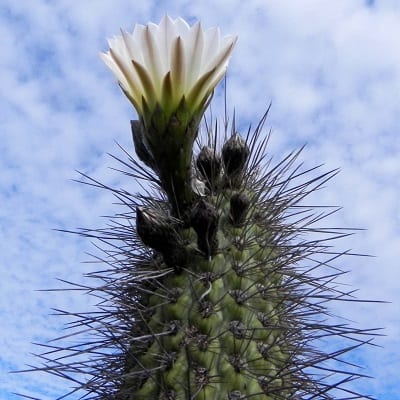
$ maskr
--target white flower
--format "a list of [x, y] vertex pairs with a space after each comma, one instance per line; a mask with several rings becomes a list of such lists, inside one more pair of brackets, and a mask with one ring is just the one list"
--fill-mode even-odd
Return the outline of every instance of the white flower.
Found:
[[187, 22], [180, 18], [173, 20], [169, 16], [165, 16], [158, 25], [150, 23], [146, 26], [136, 25], [132, 34], [122, 31], [122, 35], [109, 40], [109, 52], [100, 54], [103, 60], [115, 75], [122, 89], [133, 104], [139, 115], [147, 119], [145, 115], [159, 107], [167, 118], [175, 112], [183, 100], [189, 113], [189, 119], [196, 115], [201, 115], [216, 86], [225, 74], [230, 56], [237, 38], [233, 36], [222, 37], [218, 28], [203, 30], [199, 22], [190, 27]]

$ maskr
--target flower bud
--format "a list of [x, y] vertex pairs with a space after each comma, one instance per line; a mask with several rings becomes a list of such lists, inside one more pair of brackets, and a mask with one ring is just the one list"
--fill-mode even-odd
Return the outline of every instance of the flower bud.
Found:
[[207, 186], [212, 187], [214, 183], [218, 180], [221, 168], [221, 161], [220, 157], [216, 154], [214, 150], [207, 146], [204, 146], [200, 152], [197, 158], [196, 163], [198, 169], [203, 178], [206, 180]]
[[136, 220], [137, 232], [140, 238], [146, 246], [148, 246], [157, 251], [163, 253], [168, 250], [170, 250], [170, 247], [175, 247], [179, 242], [179, 237], [170, 219], [163, 215], [160, 211], [150, 208], [137, 207], [136, 212]]
[[242, 193], [235, 193], [231, 196], [230, 203], [230, 212], [233, 225], [239, 225], [243, 223], [246, 217], [247, 213], [250, 203], [250, 201], [247, 195], [241, 192]]
[[201, 199], [193, 208], [191, 214], [191, 225], [197, 234], [198, 240], [198, 248], [202, 251], [209, 257], [214, 254], [218, 247], [217, 232], [219, 217], [218, 213], [213, 205]]
[[239, 134], [235, 133], [230, 139], [226, 141], [222, 149], [222, 157], [226, 174], [230, 177], [237, 175], [243, 172], [250, 152], [248, 147], [244, 140], [240, 136]]
[[136, 154], [141, 161], [148, 166], [153, 169], [155, 169], [156, 165], [152, 155], [148, 147], [145, 143], [143, 132], [143, 126], [140, 120], [131, 120], [131, 127], [133, 140]]

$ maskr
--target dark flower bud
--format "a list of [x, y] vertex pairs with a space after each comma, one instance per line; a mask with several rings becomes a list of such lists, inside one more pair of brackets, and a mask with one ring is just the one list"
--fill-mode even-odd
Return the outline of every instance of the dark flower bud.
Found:
[[245, 166], [250, 152], [248, 147], [244, 140], [240, 136], [239, 134], [235, 133], [230, 139], [226, 141], [222, 149], [222, 157], [226, 174], [230, 177], [233, 175], [237, 175], [243, 172]]
[[136, 212], [136, 222], [137, 232], [140, 238], [145, 245], [162, 254], [164, 261], [169, 268], [174, 268], [178, 273], [186, 263], [187, 259], [187, 255], [181, 239], [177, 230], [178, 224], [177, 220], [163, 215], [160, 211], [150, 208], [137, 207]]
[[208, 186], [212, 186], [214, 182], [216, 182], [220, 173], [221, 167], [221, 160], [219, 156], [215, 152], [213, 149], [207, 146], [204, 146], [197, 157], [196, 164], [202, 176], [207, 182]]
[[140, 120], [131, 120], [131, 128], [135, 151], [139, 159], [145, 164], [154, 170], [156, 166], [154, 159], [148, 147], [145, 143], [143, 132], [143, 126]]
[[242, 224], [245, 220], [250, 203], [248, 196], [243, 193], [234, 193], [230, 200], [230, 212], [233, 225], [238, 225]]
[[136, 221], [137, 233], [145, 245], [148, 246], [157, 251], [163, 252], [168, 250], [172, 246], [176, 246], [179, 242], [179, 238], [170, 218], [167, 217], [157, 210], [150, 208], [137, 207], [136, 212]]
[[219, 216], [215, 207], [211, 204], [201, 199], [193, 208], [191, 214], [191, 225], [196, 232], [198, 237], [198, 248], [210, 257], [216, 251], [218, 246], [217, 235]]

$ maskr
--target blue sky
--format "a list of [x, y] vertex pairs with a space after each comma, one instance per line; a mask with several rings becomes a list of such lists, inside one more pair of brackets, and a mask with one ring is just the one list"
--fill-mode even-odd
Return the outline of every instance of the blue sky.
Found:
[[[108, 184], [135, 190], [134, 184], [111, 169], [117, 165], [106, 153], [121, 154], [115, 142], [132, 150], [129, 120], [135, 117], [134, 110], [120, 92], [111, 74], [97, 55], [107, 49], [107, 38], [119, 33], [120, 27], [129, 30], [137, 23], [158, 22], [166, 12], [173, 17], [182, 16], [191, 21], [198, 19], [207, 27], [219, 25], [223, 33], [237, 34], [239, 38], [230, 64], [227, 82], [228, 110], [235, 110], [239, 126], [255, 125], [271, 101], [273, 105], [266, 126], [274, 131], [269, 152], [277, 158], [307, 142], [302, 159], [308, 166], [323, 163], [327, 170], [340, 167], [341, 173], [312, 199], [313, 203], [344, 206], [326, 223], [335, 226], [367, 228], [339, 243], [337, 247], [377, 256], [373, 258], [345, 258], [343, 267], [351, 272], [341, 279], [358, 290], [358, 297], [390, 301], [384, 305], [345, 305], [334, 310], [364, 327], [385, 327], [386, 337], [376, 340], [383, 348], [366, 348], [358, 353], [358, 360], [375, 379], [359, 381], [357, 389], [383, 399], [395, 399], [400, 390], [398, 379], [400, 364], [399, 261], [400, 257], [400, 3], [396, 0], [336, 0], [331, 2], [314, 0], [225, 0], [158, 1], [92, 0], [34, 0], [30, 1], [0, 0], [0, 35], [2, 43], [0, 61], [0, 266], [2, 274], [0, 285], [0, 399], [16, 399], [12, 392], [20, 392], [47, 400], [56, 398], [65, 392], [65, 384], [47, 375], [8, 374], [10, 370], [24, 369], [27, 364], [38, 363], [30, 354], [40, 351], [32, 342], [44, 342], [62, 334], [63, 318], [50, 316], [51, 307], [79, 311], [90, 308], [93, 300], [73, 292], [43, 292], [37, 290], [64, 287], [56, 278], [84, 283], [83, 274], [95, 267], [83, 263], [92, 249], [91, 244], [73, 236], [59, 233], [53, 229], [103, 226], [105, 222], [100, 216], [114, 213], [116, 208], [110, 195], [73, 182], [80, 170]], [[222, 116], [221, 93], [217, 91], [212, 111]]]

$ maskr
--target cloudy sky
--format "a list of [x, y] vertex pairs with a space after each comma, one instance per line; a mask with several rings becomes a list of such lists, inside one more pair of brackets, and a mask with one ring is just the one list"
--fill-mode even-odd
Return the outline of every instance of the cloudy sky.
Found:
[[[244, 127], [256, 123], [270, 102], [273, 106], [266, 126], [274, 131], [269, 151], [277, 158], [307, 142], [302, 159], [310, 167], [324, 162], [326, 170], [340, 167], [341, 173], [313, 198], [313, 203], [344, 206], [329, 222], [332, 226], [366, 228], [354, 236], [338, 243], [338, 248], [373, 255], [377, 257], [343, 259], [343, 267], [351, 272], [341, 280], [357, 289], [359, 298], [386, 300], [392, 304], [348, 305], [341, 310], [360, 327], [384, 327], [386, 336], [376, 341], [382, 348], [369, 347], [360, 352], [357, 360], [374, 379], [359, 381], [357, 389], [381, 399], [396, 399], [399, 393], [400, 349], [400, 234], [400, 3], [396, 0], [297, 0], [178, 0], [174, 1], [104, 0], [0, 0], [0, 136], [0, 265], [2, 278], [0, 282], [0, 399], [16, 399], [14, 391], [47, 400], [56, 398], [65, 392], [65, 384], [42, 374], [8, 374], [37, 362], [31, 354], [40, 351], [32, 342], [44, 342], [62, 334], [63, 318], [50, 316], [52, 307], [81, 312], [90, 307], [91, 299], [74, 292], [44, 292], [39, 290], [64, 287], [56, 278], [84, 283], [82, 275], [93, 267], [82, 262], [88, 260], [91, 244], [71, 235], [59, 233], [56, 229], [104, 226], [102, 215], [113, 214], [116, 210], [110, 195], [73, 182], [79, 170], [109, 184], [135, 191], [136, 185], [111, 168], [117, 165], [106, 153], [122, 155], [115, 142], [132, 150], [129, 120], [135, 117], [134, 110], [120, 92], [112, 76], [97, 55], [107, 49], [107, 38], [119, 33], [120, 27], [131, 31], [135, 23], [158, 22], [166, 12], [173, 17], [182, 16], [192, 23], [200, 19], [205, 27], [220, 25], [222, 33], [239, 35], [239, 39], [230, 64], [227, 82], [228, 110], [235, 108], [238, 124]], [[217, 91], [213, 112], [222, 116], [221, 93]]]

